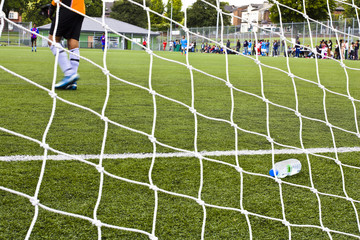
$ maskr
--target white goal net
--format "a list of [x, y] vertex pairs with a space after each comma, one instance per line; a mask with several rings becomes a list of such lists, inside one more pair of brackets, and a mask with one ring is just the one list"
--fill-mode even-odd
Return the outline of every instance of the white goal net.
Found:
[[[71, 52], [53, 41], [57, 48], [51, 89], [39, 84], [36, 80], [19, 74], [17, 69], [0, 60], [1, 74], [7, 74], [49, 95], [51, 99], [51, 113], [41, 139], [37, 139], [7, 127], [0, 122], [0, 135], [14, 137], [40, 145], [43, 150], [42, 157], [26, 154], [0, 155], [0, 161], [9, 165], [39, 159], [42, 163], [33, 194], [27, 194], [0, 180], [0, 189], [3, 193], [15, 195], [28, 200], [33, 210], [30, 223], [25, 221], [21, 227], [26, 230], [25, 239], [31, 239], [38, 224], [46, 227], [46, 219], [40, 217], [43, 211], [66, 217], [64, 228], [70, 228], [72, 221], [79, 220], [96, 227], [94, 238], [106, 238], [108, 229], [120, 232], [131, 232], [150, 239], [214, 239], [265, 238], [257, 231], [278, 231], [284, 233], [283, 238], [308, 239], [322, 238], [337, 239], [360, 238], [360, 222], [359, 217], [360, 197], [358, 189], [360, 176], [360, 149], [359, 112], [360, 100], [358, 79], [360, 67], [356, 61], [346, 60], [340, 45], [338, 56], [324, 54], [314, 41], [311, 24], [315, 23], [331, 30], [335, 35], [334, 39], [340, 44], [344, 36], [359, 40], [357, 32], [343, 32], [333, 26], [329, 0], [327, 4], [330, 24], [326, 25], [308, 16], [306, 2], [302, 1], [302, 12], [274, 0], [274, 4], [280, 13], [285, 9], [300, 13], [309, 31], [308, 45], [300, 42], [297, 46], [310, 55], [309, 59], [296, 59], [291, 56], [296, 44], [284, 31], [281, 15], [279, 33], [250, 22], [249, 25], [265, 32], [269, 32], [284, 44], [283, 58], [264, 57], [259, 54], [253, 55], [225, 46], [223, 16], [241, 19], [233, 14], [222, 11], [219, 0], [214, 4], [204, 0], [200, 1], [217, 11], [219, 38], [213, 39], [189, 30], [186, 10], [183, 24], [157, 13], [143, 3], [127, 0], [136, 8], [142, 8], [147, 14], [148, 32], [147, 39], [151, 39], [151, 14], [155, 14], [180, 27], [186, 39], [195, 38], [223, 49], [221, 73], [212, 72], [213, 55], [203, 56], [212, 59], [208, 64], [200, 65], [192, 62], [196, 53], [187, 53], [180, 62], [172, 53], [165, 54], [119, 33], [108, 26], [103, 2], [102, 22], [84, 15], [84, 17], [102, 25], [106, 40], [111, 32], [144, 49], [150, 65], [146, 66], [147, 87], [132, 78], [124, 79], [109, 67], [109, 52], [106, 41], [102, 60], [102, 64], [81, 55], [77, 55], [80, 59], [103, 73], [106, 78], [106, 92], [101, 109], [95, 109], [55, 90], [59, 51]], [[90, 167], [97, 171], [96, 202], [91, 205], [92, 216], [66, 210], [57, 204], [49, 206], [42, 202], [41, 193], [47, 178], [48, 163], [55, 160], [64, 161], [70, 160]], [[48, 140], [58, 113], [59, 105], [68, 105], [101, 119], [101, 149], [98, 155], [77, 155], [53, 146]], [[122, 93], [117, 94], [112, 89], [118, 84], [134, 88], [145, 96], [151, 96], [152, 126], [150, 131], [124, 124], [108, 115], [109, 100], [113, 94], [120, 98]], [[121, 194], [121, 188], [141, 187], [150, 189], [152, 197], [148, 199], [148, 194], [133, 200], [141, 206], [149, 204], [151, 211], [150, 229], [104, 220], [99, 212], [115, 211], [118, 219], [130, 217], [104, 204], [109, 195], [107, 191]], [[165, 138], [157, 136], [163, 124], [160, 106], [165, 101], [185, 112], [192, 124], [189, 128], [193, 137], [189, 148], [168, 143]], [[197, 179], [189, 188], [196, 188], [195, 195], [158, 183], [159, 165], [169, 158], [179, 159], [180, 164], [185, 159], [189, 159], [198, 166]], [[175, 98], [154, 84], [155, 66], [163, 63], [171, 64], [183, 70], [182, 74], [188, 76], [191, 100], [187, 101]], [[152, 152], [134, 153], [121, 152], [117, 155], [106, 154], [107, 145], [113, 128], [119, 128], [131, 134], [148, 138], [147, 143], [152, 145]], [[138, 159], [149, 159], [149, 167], [145, 178], [133, 180], [129, 174], [107, 169], [105, 162], [110, 159], [132, 161]], [[284, 156], [301, 159], [303, 168], [299, 174], [303, 177], [279, 179], [266, 173], [277, 161], [284, 160]], [[232, 129], [225, 139], [231, 139], [231, 151], [222, 147], [209, 151], [198, 140], [205, 130], [210, 135], [228, 128]], [[217, 112], [224, 106], [218, 106], [210, 111], [201, 111], [216, 91], [209, 88], [226, 87], [228, 116], [219, 118]], [[222, 191], [229, 186], [229, 178], [221, 179], [227, 171], [235, 178], [233, 194], [238, 201], [236, 205], [228, 204]], [[170, 202], [191, 206], [186, 210], [174, 213], [162, 207]], [[1, 31], [5, 23], [11, 21], [2, 10], [6, 0], [2, 0], [0, 7]], [[255, 72], [250, 83], [241, 82], [243, 75], [250, 69]], [[353, 7], [359, 24], [359, 7], [353, 2], [335, 1]], [[250, 32], [255, 46], [262, 41], [257, 32]], [[59, 7], [71, 9], [60, 1], [55, 1], [58, 7], [55, 15], [57, 23], [59, 16]], [[198, 225], [197, 232], [182, 230], [189, 223]], [[265, 129], [254, 128], [259, 114]], [[161, 225], [171, 219], [172, 230], [164, 230]], [[188, 172], [188, 165], [183, 164], [172, 170]], [[198, 94], [205, 92], [206, 99], [198, 105]], [[231, 230], [223, 229], [223, 217], [227, 220], [226, 226], [233, 224]], [[116, 141], [125, 144], [141, 145], [142, 143], [124, 143], [120, 134]], [[10, 238], [9, 233], [0, 228], [0, 236]], [[336, 68], [337, 75], [326, 69], [324, 65]], [[278, 214], [269, 213], [273, 207], [281, 210]], [[327, 78], [339, 78], [339, 83], [329, 82]], [[10, 167], [2, 172], [11, 175], [14, 170]], [[7, 209], [5, 195], [0, 195], [4, 197], [1, 208]], [[172, 76], [166, 76], [169, 85], [174, 84]], [[303, 103], [308, 98], [314, 100], [313, 94], [318, 102]], [[276, 123], [272, 120], [275, 115], [284, 121]], [[180, 228], [181, 234], [166, 235]], [[268, 239], [282, 238], [278, 235], [267, 235]], [[202, 127], [203, 122], [210, 122], [208, 129]], [[169, 131], [168, 135], [177, 134], [182, 139], [181, 133]], [[30, 33], [30, 30], [14, 23], [19, 28]], [[114, 181], [110, 189], [105, 181]], [[65, 198], [67, 189], [60, 189]], [[291, 99], [291, 104], [287, 104], [283, 99]], [[42, 35], [36, 34], [47, 41], [51, 41]], [[224, 217], [229, 212], [236, 215]], [[248, 110], [254, 115], [246, 116]], [[346, 110], [342, 111], [342, 105], [346, 105]], [[140, 206], [135, 212], [143, 211]], [[8, 221], [1, 216], [0, 221]], [[249, 201], [247, 194], [253, 196]], [[263, 224], [270, 227], [262, 229]], [[288, 118], [295, 118], [287, 123]], [[343, 221], [349, 225], [342, 226]]]

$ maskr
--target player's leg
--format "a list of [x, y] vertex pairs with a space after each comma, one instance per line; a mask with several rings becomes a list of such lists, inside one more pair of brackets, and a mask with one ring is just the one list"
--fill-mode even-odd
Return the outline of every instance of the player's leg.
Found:
[[[80, 60], [79, 41], [71, 38], [72, 39], [68, 39], [68, 48], [70, 51], [70, 60], [71, 68], [72, 66], [74, 72], [77, 74]], [[77, 88], [77, 81], [73, 82], [73, 83], [66, 87], [66, 89], [71, 90], [76, 90]]]
[[32, 37], [31, 40], [32, 51], [33, 53], [33, 46], [34, 42]]
[[77, 79], [72, 83], [67, 86], [66, 89], [72, 90], [76, 90], [77, 88], [77, 80], [79, 79], [79, 75], [77, 73], [79, 65], [80, 60], [79, 41], [82, 23], [83, 21], [83, 17], [79, 15], [75, 15], [74, 19], [76, 22], [72, 28], [72, 32], [68, 34], [68, 48], [70, 51], [70, 63], [73, 70], [77, 77]]
[[[64, 89], [69, 85], [76, 81], [79, 78], [77, 74], [73, 70], [69, 60], [67, 54], [64, 49], [60, 49], [59, 52], [58, 62], [61, 69], [64, 74], [64, 78], [54, 86], [57, 89]], [[56, 56], [57, 50], [57, 49], [50, 41], [49, 45], [52, 52], [54, 56]], [[62, 38], [57, 36], [55, 39], [56, 43], [60, 44], [61, 39]], [[53, 41], [53, 36], [49, 34], [49, 39]]]
[[[56, 33], [56, 42], [60, 42], [62, 36], [63, 37], [68, 40], [68, 46], [72, 53], [79, 55], [79, 40], [83, 17], [70, 11], [65, 11], [60, 15], [58, 29]], [[70, 61], [67, 55], [66, 51], [61, 49], [59, 52], [59, 64], [61, 68], [64, 73], [64, 78], [54, 86], [58, 89], [67, 89], [71, 85], [76, 82], [79, 78], [77, 71], [78, 64], [75, 63], [74, 68], [71, 63], [77, 61]], [[57, 48], [52, 45], [50, 47], [54, 55], [56, 55]], [[55, 26], [54, 20], [50, 30], [50, 34], [52, 34]], [[76, 55], [71, 54], [70, 58], [79, 59]]]
[[[56, 55], [58, 50], [56, 47], [52, 42], [54, 42], [54, 38], [56, 43], [60, 45], [60, 42], [62, 38], [70, 29], [71, 31], [70, 27], [73, 24], [72, 19], [72, 13], [69, 11], [65, 10], [60, 12], [59, 16], [57, 29], [55, 34], [54, 35], [55, 25], [55, 20], [52, 21], [49, 36], [50, 41], [48, 43], [52, 52], [55, 57]], [[74, 72], [72, 68], [67, 54], [65, 50], [59, 48], [59, 52], [58, 63], [65, 77], [68, 77], [74, 75]], [[58, 88], [58, 84], [56, 84], [56, 88]]]
[[[58, 62], [61, 69], [64, 74], [65, 78], [74, 74], [74, 72], [72, 68], [66, 52], [62, 49], [59, 49], [59, 55]], [[57, 49], [54, 44], [53, 45], [51, 41], [50, 43], [49, 41], [50, 49], [55, 57], [57, 53]], [[60, 44], [61, 38], [60, 36], [56, 36], [55, 38], [55, 42], [59, 44]], [[53, 35], [49, 35], [49, 39], [52, 41], [53, 41], [54, 38]]]
[[79, 45], [79, 41], [71, 38], [72, 39], [68, 39], [68, 48], [70, 51], [70, 62], [71, 66], [73, 69], [75, 73], [77, 73], [79, 65], [80, 57]]
[[37, 39], [35, 37], [34, 41], [35, 49], [35, 53], [37, 50]]

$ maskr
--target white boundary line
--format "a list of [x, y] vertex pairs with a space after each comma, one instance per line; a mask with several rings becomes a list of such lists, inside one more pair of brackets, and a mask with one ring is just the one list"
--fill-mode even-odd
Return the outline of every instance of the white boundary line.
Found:
[[[124, 154], [104, 154], [103, 159], [139, 159], [152, 158], [154, 153], [126, 153]], [[0, 162], [27, 161], [36, 161], [43, 160], [44, 156], [42, 155], [37, 155], [33, 156], [27, 155], [16, 155], [14, 156], [0, 156]], [[193, 153], [175, 152], [173, 153], [156, 153], [156, 157], [159, 158], [188, 157], [194, 157]], [[236, 152], [234, 151], [204, 151], [199, 153], [204, 156], [234, 156]], [[271, 154], [273, 150], [242, 150], [237, 152], [237, 155], [264, 155]], [[301, 154], [305, 153], [301, 150], [293, 149], [275, 149], [275, 154]], [[335, 152], [335, 148], [311, 148], [306, 150], [310, 153], [331, 153]], [[360, 147], [341, 147], [336, 149], [338, 153], [356, 152], [360, 152]], [[47, 158], [49, 160], [55, 160], [59, 161], [64, 160], [76, 160], [68, 156], [60, 155], [48, 155]], [[71, 155], [85, 160], [94, 159], [99, 159], [101, 155]]]

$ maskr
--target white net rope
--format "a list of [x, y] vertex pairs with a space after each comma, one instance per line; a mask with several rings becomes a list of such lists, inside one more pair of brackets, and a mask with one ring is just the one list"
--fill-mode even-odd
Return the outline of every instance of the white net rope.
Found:
[[[315, 228], [325, 231], [331, 240], [333, 232], [348, 237], [360, 238], [360, 234], [355, 234], [332, 229], [323, 224], [321, 195], [348, 201], [353, 207], [355, 218], [350, 221], [355, 221], [360, 232], [360, 223], [356, 204], [360, 204], [360, 199], [353, 199], [347, 192], [344, 168], [349, 168], [360, 171], [360, 167], [346, 164], [339, 160], [334, 130], [345, 132], [360, 137], [356, 105], [360, 103], [360, 99], [354, 98], [350, 93], [349, 70], [359, 71], [360, 69], [346, 65], [340, 53], [340, 60], [328, 57], [332, 61], [336, 62], [343, 68], [346, 78], [347, 94], [336, 92], [323, 85], [319, 73], [319, 60], [315, 58], [317, 81], [313, 81], [294, 74], [290, 66], [288, 53], [285, 51], [288, 71], [263, 63], [257, 54], [253, 57], [235, 51], [240, 57], [252, 60], [259, 69], [261, 85], [261, 95], [255, 94], [236, 87], [232, 84], [229, 73], [228, 52], [224, 51], [226, 74], [226, 79], [205, 72], [192, 66], [187, 53], [185, 63], [166, 58], [157, 54], [150, 49], [150, 44], [146, 47], [112, 29], [106, 24], [105, 11], [105, 2], [103, 2], [103, 13], [101, 22], [77, 12], [87, 18], [102, 25], [107, 39], [110, 32], [130, 41], [144, 49], [148, 54], [150, 59], [148, 88], [120, 78], [110, 72], [107, 67], [107, 48], [108, 42], [106, 39], [103, 58], [103, 65], [98, 64], [80, 55], [79, 57], [102, 70], [107, 80], [107, 87], [106, 96], [101, 113], [89, 108], [64, 99], [56, 94], [55, 87], [59, 50], [70, 52], [59, 44], [52, 42], [58, 48], [55, 60], [52, 88], [49, 89], [1, 65], [2, 70], [48, 93], [53, 100], [51, 115], [41, 141], [0, 126], [1, 131], [38, 144], [44, 149], [41, 171], [34, 195], [29, 195], [0, 185], [1, 190], [29, 199], [35, 210], [32, 222], [28, 229], [25, 239], [29, 239], [38, 220], [39, 208], [55, 213], [86, 220], [95, 225], [98, 231], [98, 239], [102, 239], [102, 228], [109, 228], [140, 233], [146, 235], [151, 239], [158, 239], [156, 232], [156, 225], [158, 217], [158, 193], [162, 193], [191, 200], [199, 204], [203, 212], [201, 234], [201, 239], [204, 239], [207, 225], [207, 209], [212, 208], [239, 212], [245, 216], [248, 227], [249, 239], [253, 239], [252, 225], [249, 216], [261, 218], [279, 222], [287, 227], [289, 240], [292, 236], [293, 227], [306, 228]], [[42, 203], [38, 197], [43, 181], [49, 151], [94, 167], [99, 173], [100, 182], [97, 200], [93, 210], [93, 218], [48, 207]], [[103, 140], [98, 164], [51, 147], [47, 142], [48, 133], [56, 113], [56, 106], [59, 101], [87, 111], [101, 119], [104, 123]], [[103, 194], [104, 176], [121, 181], [150, 188], [154, 194], [154, 207], [152, 228], [151, 232], [138, 229], [108, 224], [98, 219], [98, 211]], [[245, 171], [241, 166], [238, 154], [238, 132], [257, 135], [267, 140], [271, 145], [272, 164], [275, 164], [276, 147], [280, 147], [299, 151], [306, 155], [311, 186], [296, 184], [278, 178], [254, 172]], [[131, 180], [108, 172], [103, 166], [109, 124], [116, 126], [147, 137], [153, 146], [152, 160], [148, 175], [149, 183]], [[197, 197], [178, 193], [157, 187], [153, 179], [153, 169], [157, 155], [157, 145], [176, 151], [185, 153], [198, 158], [200, 165], [200, 180]], [[152, 95], [153, 103], [153, 124], [151, 132], [149, 133], [123, 125], [108, 118], [106, 112], [111, 89], [110, 78], [120, 82], [140, 89]], [[188, 109], [194, 116], [194, 151], [183, 149], [160, 142], [155, 138], [157, 118], [157, 98], [161, 98], [180, 105]], [[238, 208], [209, 204], [202, 199], [202, 192], [204, 184], [203, 161], [207, 161], [226, 166], [238, 172], [240, 176], [240, 202]], [[234, 156], [236, 164], [232, 164], [202, 155], [198, 150], [198, 117], [227, 124], [234, 128], [235, 152]], [[252, 212], [244, 208], [243, 199], [243, 181], [244, 175], [250, 175], [273, 179], [278, 185], [282, 211], [282, 218], [276, 218]], [[152, 86], [153, 66], [154, 58], [184, 66], [188, 68], [191, 80], [191, 106], [159, 93], [154, 90]], [[195, 104], [194, 72], [210, 77], [216, 81], [220, 81], [229, 88], [231, 99], [231, 107], [230, 120], [212, 117], [197, 111]], [[317, 197], [320, 225], [303, 225], [291, 223], [287, 219], [283, 195], [283, 184], [310, 191]], [[267, 135], [242, 128], [235, 123], [234, 116], [235, 103], [234, 98], [234, 91], [262, 100], [266, 105], [266, 117]], [[337, 195], [319, 191], [316, 188], [313, 180], [310, 156], [313, 156], [333, 161], [340, 169], [342, 181], [343, 195]], [[299, 120], [299, 137], [301, 148], [277, 141], [272, 137], [270, 123], [270, 106], [286, 110], [296, 115]], [[290, 108], [269, 100], [266, 95], [264, 89], [263, 68], [269, 68], [288, 75], [292, 82], [293, 86], [296, 108]], [[334, 157], [312, 152], [304, 147], [302, 135], [303, 120], [314, 121], [327, 126], [332, 138]], [[323, 108], [325, 120], [318, 119], [304, 115], [299, 111], [299, 103], [297, 91], [297, 85], [296, 80], [312, 84], [316, 88], [321, 88], [323, 95]], [[328, 121], [326, 99], [327, 94], [334, 94], [351, 102], [353, 108], [355, 131], [337, 126]], [[223, 16], [228, 15], [232, 17], [237, 16], [221, 11], [219, 0], [217, 0], [216, 6], [204, 0], [202, 1], [217, 10], [218, 20], [220, 31], [220, 43], [192, 31], [187, 26], [187, 15], [186, 10], [184, 25], [159, 14], [147, 7], [144, 0], [143, 4], [129, 0], [135, 7], [143, 8], [147, 15], [148, 27], [148, 35], [146, 39], [150, 39], [150, 31], [151, 27], [150, 12], [180, 26], [184, 31], [188, 40], [190, 35], [198, 37], [232, 51], [224, 45], [224, 31]], [[359, 36], [340, 31], [334, 28], [329, 5], [327, 1], [330, 23], [330, 27], [309, 17], [306, 12], [305, 0], [303, 0], [304, 13], [275, 1], [279, 13], [283, 7], [302, 14], [307, 23], [310, 35], [311, 48], [301, 45], [305, 49], [310, 49], [315, 55], [319, 55], [314, 48], [310, 23], [316, 23], [330, 29], [335, 33], [337, 41], [340, 42], [340, 35], [349, 36], [359, 40]], [[273, 32], [285, 43], [285, 48], [292, 42], [284, 35], [280, 13], [280, 33]], [[6, 22], [11, 22], [2, 11], [5, 0], [2, 0], [0, 7], [1, 30]], [[57, 0], [56, 22], [58, 22], [60, 6], [73, 10]], [[354, 7], [359, 24], [358, 6], [340, 1], [336, 1]], [[18, 25], [20, 29], [30, 32], [22, 26]], [[37, 36], [49, 41], [46, 37], [36, 34]], [[264, 31], [270, 30], [256, 26]], [[254, 42], [258, 42], [256, 33]]]

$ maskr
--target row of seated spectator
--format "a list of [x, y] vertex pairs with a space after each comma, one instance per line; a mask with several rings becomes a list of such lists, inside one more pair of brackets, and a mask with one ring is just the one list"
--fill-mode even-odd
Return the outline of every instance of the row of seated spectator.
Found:
[[[339, 44], [337, 40], [334, 48], [331, 40], [327, 41], [323, 39], [312, 51], [310, 46], [308, 45], [305, 47], [299, 47], [299, 55], [296, 54], [296, 48], [291, 48], [289, 45], [287, 50], [288, 56], [299, 57], [311, 58], [316, 56], [319, 59], [323, 59], [334, 58], [340, 60], [340, 59], [347, 60], [359, 60], [358, 52], [359, 50], [359, 40], [350, 44], [348, 44], [348, 41], [341, 39]], [[286, 55], [284, 51], [284, 56]]]
[[[231, 48], [230, 40], [227, 41], [226, 46], [228, 54], [237, 54], [241, 53], [245, 55], [252, 55], [271, 56], [276, 57], [282, 54], [286, 57], [286, 53], [289, 57], [302, 58], [312, 58], [316, 56], [317, 58], [322, 59], [332, 58], [339, 59], [359, 60], [358, 52], [359, 48], [359, 40], [350, 44], [345, 40], [340, 39], [340, 43], [338, 43], [337, 39], [334, 47], [332, 41], [321, 40], [319, 44], [313, 50], [309, 45], [305, 46], [302, 46], [298, 38], [294, 43], [291, 43], [278, 40], [273, 40], [271, 44], [268, 40], [260, 40], [254, 43], [246, 40], [241, 44], [238, 39], [235, 47]], [[201, 53], [212, 53], [223, 54], [224, 50], [221, 46], [208, 44], [209, 43], [201, 43]], [[195, 52], [196, 44], [195, 42], [195, 47], [189, 48], [194, 50]], [[285, 46], [288, 47], [285, 52]]]

